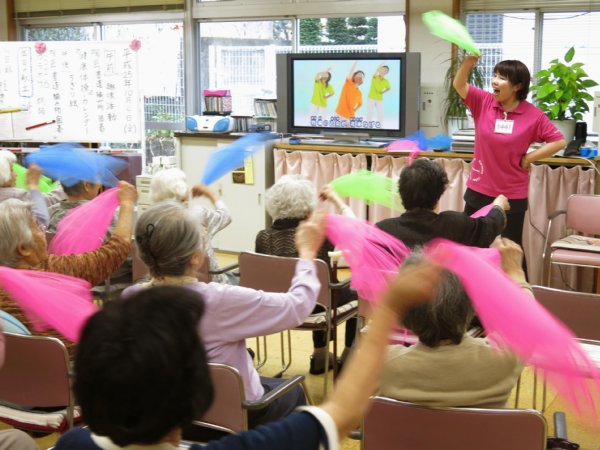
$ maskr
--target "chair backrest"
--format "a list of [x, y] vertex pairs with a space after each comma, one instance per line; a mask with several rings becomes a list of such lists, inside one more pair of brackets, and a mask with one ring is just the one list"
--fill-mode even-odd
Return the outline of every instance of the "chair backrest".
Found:
[[566, 228], [587, 234], [600, 234], [600, 195], [591, 195], [573, 194], [567, 200]]
[[245, 399], [243, 381], [237, 369], [227, 365], [214, 363], [208, 363], [215, 392], [214, 400], [210, 408], [201, 419], [194, 421], [194, 424], [223, 431], [230, 433], [237, 433], [248, 429], [246, 411], [242, 408], [242, 404]]
[[17, 405], [31, 407], [36, 406], [40, 407], [71, 406], [72, 402], [69, 374], [69, 359], [67, 351], [63, 343], [56, 338], [41, 336], [33, 336], [5, 333], [5, 362], [0, 371], [0, 399]]
[[[268, 292], [287, 292], [291, 284], [298, 258], [273, 256], [248, 252], [242, 252], [239, 257], [240, 286], [247, 287]], [[317, 276], [321, 284], [321, 288], [316, 302], [326, 308], [329, 308], [331, 304], [331, 295], [329, 287], [330, 273], [327, 265], [323, 260], [314, 259], [317, 271]]]
[[553, 314], [575, 333], [576, 336], [581, 339], [600, 340], [600, 328], [598, 325], [598, 318], [600, 318], [600, 295], [595, 294], [571, 291], [567, 291], [551, 288], [539, 286], [532, 286], [533, 292], [537, 300], [549, 311]]
[[362, 450], [430, 450], [434, 449], [455, 450], [542, 450], [546, 448], [546, 421], [540, 412], [531, 410], [460, 408], [431, 408], [381, 397], [375, 397], [371, 408], [364, 420]]

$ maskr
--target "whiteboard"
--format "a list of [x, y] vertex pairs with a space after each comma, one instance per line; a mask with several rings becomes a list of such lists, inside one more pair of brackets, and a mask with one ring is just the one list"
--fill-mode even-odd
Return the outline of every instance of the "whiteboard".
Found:
[[0, 114], [0, 140], [12, 141], [67, 142], [140, 142], [143, 135], [143, 107], [139, 90], [137, 54], [124, 42], [50, 42], [45, 42], [46, 50], [38, 53], [35, 42], [0, 42], [0, 111], [27, 107], [27, 111]]

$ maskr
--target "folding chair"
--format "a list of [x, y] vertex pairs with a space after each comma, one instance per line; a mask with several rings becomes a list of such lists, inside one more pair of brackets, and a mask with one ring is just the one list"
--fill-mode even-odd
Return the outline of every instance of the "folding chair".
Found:
[[311, 403], [309, 395], [304, 383], [304, 376], [294, 376], [263, 396], [259, 401], [248, 401], [245, 397], [243, 381], [238, 370], [228, 365], [213, 363], [209, 363], [215, 394], [213, 402], [209, 410], [200, 418], [193, 422], [193, 428], [189, 430], [193, 436], [186, 437], [186, 439], [205, 442], [203, 431], [207, 429], [227, 434], [234, 434], [248, 429], [248, 411], [263, 409], [275, 400], [300, 385], [304, 391], [309, 404]]
[[[69, 356], [63, 343], [57, 338], [4, 333], [6, 349], [5, 362], [0, 371], [0, 397], [2, 401], [0, 408], [0, 420], [15, 427], [34, 431], [65, 432], [80, 418], [79, 409], [74, 406], [74, 400], [71, 390], [69, 371]], [[47, 409], [56, 408], [60, 409], [52, 412], [37, 411], [30, 409], [35, 407]]]
[[[357, 314], [358, 308], [357, 300], [336, 308], [337, 300], [340, 290], [349, 284], [349, 279], [339, 283], [331, 283], [330, 278], [330, 269], [323, 260], [315, 260], [317, 275], [322, 287], [317, 298], [317, 304], [324, 308], [324, 312], [311, 315], [297, 330], [305, 330], [310, 331], [321, 330], [326, 332], [326, 343], [333, 337], [333, 347], [334, 355], [337, 355], [337, 326]], [[239, 257], [240, 279], [240, 285], [251, 288], [271, 292], [287, 292], [291, 284], [298, 258], [282, 257], [246, 252], [242, 252]], [[283, 343], [284, 339], [282, 333], [282, 369], [278, 375], [283, 374], [291, 365], [292, 358], [290, 330], [287, 331], [288, 349], [287, 363]], [[327, 393], [327, 376], [324, 376], [324, 393]], [[329, 358], [326, 358], [325, 367], [325, 375], [329, 368]], [[334, 378], [337, 371], [337, 361], [334, 357]]]
[[[543, 259], [544, 263], [542, 284], [550, 287], [551, 264], [571, 266], [590, 267], [596, 269], [600, 268], [600, 239], [587, 239], [579, 234], [600, 235], [600, 195], [585, 195], [575, 194], [568, 197], [566, 209], [556, 211], [548, 217], [549, 221], [544, 246]], [[574, 233], [553, 242], [548, 246], [549, 239], [552, 229], [553, 222], [561, 215], [566, 215], [566, 230]], [[596, 279], [596, 289], [600, 288]]]
[[[592, 361], [600, 368], [600, 327], [598, 327], [598, 319], [600, 315], [600, 295], [595, 294], [561, 290], [557, 289], [539, 286], [532, 286], [533, 292], [536, 299], [550, 312], [571, 329]], [[542, 412], [546, 409], [546, 385], [543, 381]], [[536, 399], [537, 377], [534, 377], [534, 409], [536, 406]]]
[[542, 414], [534, 410], [490, 409], [468, 408], [432, 408], [382, 397], [374, 397], [371, 409], [364, 418], [361, 450], [430, 450], [434, 449], [455, 450], [546, 450], [547, 424]]

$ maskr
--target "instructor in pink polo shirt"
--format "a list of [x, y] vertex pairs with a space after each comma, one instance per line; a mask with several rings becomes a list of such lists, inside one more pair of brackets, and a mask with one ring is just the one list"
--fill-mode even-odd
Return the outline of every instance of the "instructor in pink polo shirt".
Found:
[[[507, 213], [507, 225], [502, 235], [522, 245], [522, 233], [525, 213], [528, 205], [529, 170], [531, 163], [550, 156], [563, 148], [566, 144], [562, 134], [550, 121], [542, 111], [526, 100], [531, 78], [528, 68], [521, 62], [516, 60], [507, 60], [499, 62], [495, 67], [491, 93], [468, 84], [468, 75], [476, 63], [479, 57], [467, 54], [453, 81], [453, 86], [469, 108], [475, 121], [475, 141], [473, 161], [465, 195], [465, 213], [470, 215], [480, 208], [492, 202], [498, 195], [503, 194], [509, 199], [510, 209]], [[540, 148], [528, 153], [529, 146], [535, 142], [544, 143]]]

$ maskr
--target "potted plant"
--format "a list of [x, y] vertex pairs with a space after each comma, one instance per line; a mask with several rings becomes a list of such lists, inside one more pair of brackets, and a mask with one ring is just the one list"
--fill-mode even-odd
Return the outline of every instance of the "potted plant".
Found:
[[[461, 53], [450, 60], [450, 65], [446, 72], [444, 80], [444, 88], [446, 92], [446, 98], [443, 105], [443, 122], [448, 134], [450, 135], [457, 130], [467, 128], [467, 108], [462, 99], [453, 86], [453, 81], [457, 71], [461, 64], [464, 57], [464, 52]], [[477, 87], [483, 88], [483, 74], [477, 65], [470, 71], [468, 78], [468, 83]]]
[[568, 143], [573, 139], [576, 121], [582, 119], [584, 113], [589, 111], [588, 101], [592, 101], [594, 97], [586, 90], [598, 85], [597, 82], [589, 78], [583, 67], [583, 63], [571, 63], [575, 54], [575, 50], [572, 46], [564, 56], [564, 62], [557, 59], [550, 61], [550, 66], [535, 74], [535, 82], [531, 87], [534, 100], [538, 106], [559, 129], [563, 134]]

